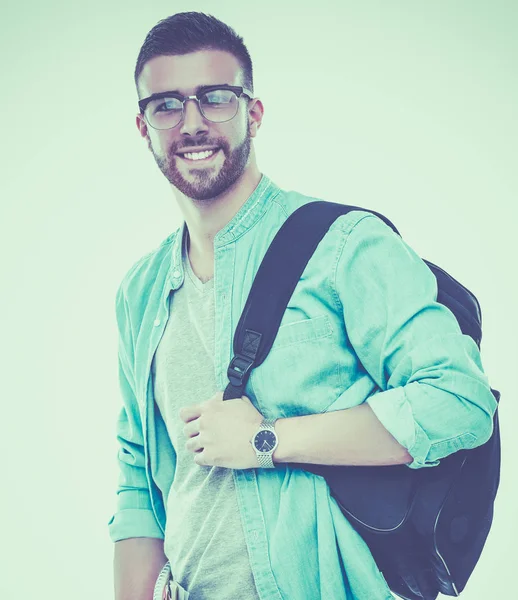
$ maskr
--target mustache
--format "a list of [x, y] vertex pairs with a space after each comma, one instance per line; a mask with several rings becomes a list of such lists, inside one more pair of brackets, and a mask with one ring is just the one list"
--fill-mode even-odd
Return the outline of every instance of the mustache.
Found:
[[227, 145], [226, 141], [222, 140], [212, 140], [205, 138], [206, 139], [190, 140], [185, 140], [176, 144], [170, 147], [170, 154], [177, 154], [180, 147], [184, 149], [184, 148], [205, 146], [217, 147], [222, 149], [226, 153], [227, 149]]

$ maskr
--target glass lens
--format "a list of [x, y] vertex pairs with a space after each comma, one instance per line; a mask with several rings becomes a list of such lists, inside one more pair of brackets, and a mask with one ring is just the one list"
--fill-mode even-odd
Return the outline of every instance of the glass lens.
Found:
[[201, 96], [200, 101], [201, 110], [204, 117], [213, 122], [222, 122], [230, 120], [236, 115], [238, 106], [238, 99], [234, 92], [225, 89], [210, 91]]
[[151, 126], [157, 129], [166, 129], [174, 127], [181, 121], [182, 115], [182, 101], [178, 98], [173, 96], [154, 100], [153, 100], [147, 105], [145, 113], [146, 118]]

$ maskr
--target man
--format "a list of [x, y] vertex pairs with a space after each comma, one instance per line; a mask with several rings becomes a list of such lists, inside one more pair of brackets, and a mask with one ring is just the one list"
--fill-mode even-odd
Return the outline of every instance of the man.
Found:
[[[182, 13], [163, 20], [150, 31], [139, 54], [135, 74], [140, 109], [136, 124], [161, 171], [170, 183], [185, 223], [127, 273], [117, 295], [120, 377], [123, 406], [118, 424], [120, 476], [117, 511], [109, 525], [115, 548], [115, 593], [117, 600], [164, 598], [175, 585], [195, 599], [248, 600], [384, 600], [392, 597], [366, 545], [343, 516], [323, 479], [298, 468], [290, 469], [290, 463], [432, 466], [449, 453], [482, 444], [490, 438], [495, 405], [474, 341], [462, 335], [454, 315], [436, 301], [436, 279], [416, 254], [378, 218], [358, 210], [338, 219], [320, 243], [292, 297], [271, 352], [264, 363], [253, 372], [244, 397], [223, 402], [233, 335], [259, 264], [276, 232], [296, 208], [315, 199], [279, 189], [257, 166], [253, 142], [263, 121], [263, 103], [254, 96], [251, 60], [241, 37], [217, 19], [200, 13]], [[254, 450], [251, 441], [258, 431], [274, 430], [278, 446]]]

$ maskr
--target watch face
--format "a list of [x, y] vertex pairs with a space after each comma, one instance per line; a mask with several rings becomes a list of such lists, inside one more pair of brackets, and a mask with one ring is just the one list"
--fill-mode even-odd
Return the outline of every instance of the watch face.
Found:
[[258, 452], [268, 452], [272, 450], [275, 446], [277, 439], [275, 433], [269, 430], [263, 430], [256, 435], [254, 439], [254, 446]]

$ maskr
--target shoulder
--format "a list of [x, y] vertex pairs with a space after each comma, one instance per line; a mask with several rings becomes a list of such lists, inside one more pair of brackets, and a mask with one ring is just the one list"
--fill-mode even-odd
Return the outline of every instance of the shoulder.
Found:
[[271, 198], [271, 202], [284, 212], [287, 217], [298, 209], [310, 203], [321, 203], [322, 207], [326, 204], [335, 205], [339, 205], [350, 208], [349, 212], [337, 218], [336, 222], [338, 227], [348, 229], [352, 229], [361, 221], [367, 217], [369, 220], [369, 224], [376, 222], [382, 223], [387, 220], [384, 216], [369, 209], [338, 202], [329, 201], [324, 198], [302, 193], [294, 190], [285, 190], [278, 187], [278, 192]]
[[277, 207], [282, 212], [286, 218], [288, 217], [299, 208], [312, 202], [322, 201], [322, 199], [308, 195], [292, 190], [279, 189], [278, 193], [273, 197], [271, 199], [271, 203]]
[[123, 277], [117, 291], [116, 299], [118, 305], [122, 302], [134, 301], [138, 299], [142, 299], [148, 296], [150, 288], [165, 280], [170, 269], [171, 265], [171, 253], [181, 231], [181, 226], [177, 230], [172, 233], [154, 249], [143, 256], [132, 265]]
[[358, 207], [342, 203], [331, 202], [320, 197], [313, 196], [290, 190], [281, 190], [272, 200], [272, 204], [273, 202], [283, 214], [286, 219], [299, 209], [307, 205], [319, 202], [319, 206], [315, 206], [315, 210], [325, 209], [325, 205], [343, 206], [351, 209], [346, 213], [338, 216], [330, 225], [329, 231], [335, 230], [342, 233], [345, 238], [354, 231], [357, 236], [367, 236], [383, 234], [392, 237], [395, 233], [391, 226], [390, 221], [383, 215], [371, 211], [367, 208]]

